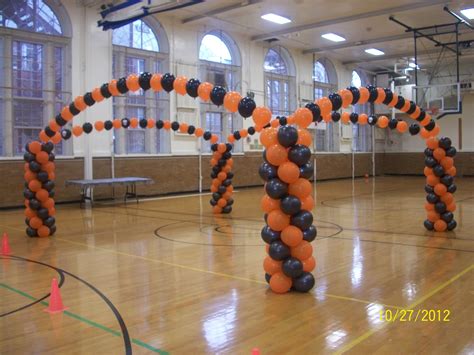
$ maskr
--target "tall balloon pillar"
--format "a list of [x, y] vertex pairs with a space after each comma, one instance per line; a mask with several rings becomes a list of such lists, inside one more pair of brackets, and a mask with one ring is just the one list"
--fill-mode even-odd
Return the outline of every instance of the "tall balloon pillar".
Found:
[[[311, 157], [310, 145], [312, 141], [311, 136], [306, 128], [313, 120], [312, 112], [306, 108], [301, 108], [296, 111], [294, 115], [279, 121], [280, 127], [276, 124], [266, 128], [261, 132], [260, 139], [265, 148], [264, 155], [264, 161], [260, 167], [259, 174], [265, 182], [265, 194], [260, 202], [265, 214], [266, 225], [261, 232], [262, 239], [267, 243], [266, 248], [268, 255], [264, 260], [265, 277], [272, 290], [277, 293], [286, 293], [291, 289], [301, 292], [307, 292], [313, 288], [315, 281], [311, 271], [315, 269], [316, 264], [311, 243], [316, 237], [317, 231], [313, 223], [313, 216], [311, 212], [315, 204], [312, 194], [312, 186], [309, 180], [313, 175], [313, 167], [310, 161]], [[254, 115], [254, 119], [257, 125], [268, 125], [269, 117], [264, 121]], [[296, 124], [301, 128], [296, 128], [290, 124]]]
[[26, 230], [27, 235], [31, 237], [46, 237], [54, 234], [56, 230], [55, 222], [54, 193], [55, 166], [54, 162], [55, 158], [53, 151], [54, 146], [52, 142], [44, 143], [37, 141], [32, 141], [26, 145], [26, 151], [24, 154], [25, 163], [24, 168], [25, 187], [24, 191], [25, 203], [25, 214], [26, 218], [25, 222], [28, 226]]
[[437, 137], [431, 137], [426, 140], [427, 147], [425, 150], [425, 166], [424, 173], [426, 177], [426, 181], [425, 190], [427, 194], [425, 208], [427, 212], [427, 218], [424, 223], [425, 229], [441, 232], [448, 230], [450, 231], [456, 228], [457, 223], [454, 219], [454, 212], [456, 208], [453, 195], [457, 188], [453, 181], [456, 174], [456, 170], [453, 159], [456, 154], [456, 150], [452, 145], [451, 139], [447, 137], [435, 138]]
[[232, 210], [232, 206], [234, 202], [232, 198], [233, 190], [232, 182], [233, 174], [231, 171], [233, 163], [231, 151], [233, 147], [230, 143], [226, 144], [222, 143], [210, 145], [213, 152], [213, 157], [211, 161], [212, 170], [211, 175], [212, 181], [211, 188], [212, 196], [210, 203], [213, 207], [213, 213], [230, 213]]

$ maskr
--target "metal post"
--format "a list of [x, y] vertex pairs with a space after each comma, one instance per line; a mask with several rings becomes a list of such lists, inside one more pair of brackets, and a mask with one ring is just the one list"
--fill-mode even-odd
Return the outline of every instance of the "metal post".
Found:
[[375, 161], [375, 126], [371, 126], [372, 132], [372, 175], [374, 178], [376, 174]]
[[[414, 71], [415, 73], [415, 86], [418, 86], [418, 77], [417, 73], [418, 69], [417, 60], [417, 36], [415, 32], [414, 35], [414, 49], [415, 67]], [[418, 103], [417, 91], [415, 91], [415, 102]]]
[[456, 67], [457, 71], [456, 72], [457, 78], [456, 82], [458, 83], [460, 82], [459, 73], [459, 26], [457, 23], [455, 27], [456, 29]]
[[202, 139], [199, 139], [198, 142], [199, 142], [198, 145], [199, 154], [198, 158], [199, 162], [199, 193], [202, 193], [202, 183], [203, 179], [202, 170]]

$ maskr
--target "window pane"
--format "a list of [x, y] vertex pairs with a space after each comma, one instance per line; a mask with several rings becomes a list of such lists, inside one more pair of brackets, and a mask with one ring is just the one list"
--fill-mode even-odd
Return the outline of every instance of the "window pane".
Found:
[[352, 74], [351, 85], [358, 88], [359, 87], [363, 86], [362, 85], [361, 77], [359, 75], [356, 71], [352, 71]]
[[232, 64], [232, 58], [229, 49], [222, 39], [215, 35], [209, 34], [204, 36], [201, 43], [199, 53], [199, 59], [204, 60], [220, 63], [227, 64]]
[[25, 42], [13, 41], [12, 46], [12, 81], [15, 88], [13, 95], [27, 97], [35, 97], [39, 98], [43, 96], [43, 65], [42, 61], [43, 51], [43, 45]]
[[0, 2], [0, 26], [24, 30], [28, 31], [53, 35], [61, 35], [62, 31], [60, 23], [58, 18], [49, 6], [45, 4], [42, 0], [29, 0], [25, 1], [12, 0]]
[[151, 51], [159, 52], [159, 46], [157, 38], [152, 30], [143, 20], [137, 20], [132, 23], [126, 25], [117, 29], [113, 30], [112, 41], [114, 45], [117, 45], [135, 48], [144, 50]]
[[325, 83], [329, 83], [328, 75], [326, 69], [322, 63], [318, 61], [314, 63], [313, 78], [314, 81]]
[[267, 72], [283, 75], [289, 75], [288, 72], [286, 64], [281, 55], [274, 50], [270, 48], [265, 58], [264, 66], [264, 70]]

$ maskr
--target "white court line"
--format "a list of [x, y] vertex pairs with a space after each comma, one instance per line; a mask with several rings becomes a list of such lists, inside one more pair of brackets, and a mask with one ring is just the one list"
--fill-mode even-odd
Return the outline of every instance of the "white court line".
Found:
[[[140, 199], [138, 200], [141, 201], [150, 201], [159, 200], [174, 199], [181, 198], [192, 197], [201, 196], [212, 195], [212, 193], [210, 192], [208, 193], [199, 193], [193, 194], [179, 195], [171, 196], [155, 197]], [[234, 190], [233, 193], [239, 192], [240, 191]]]

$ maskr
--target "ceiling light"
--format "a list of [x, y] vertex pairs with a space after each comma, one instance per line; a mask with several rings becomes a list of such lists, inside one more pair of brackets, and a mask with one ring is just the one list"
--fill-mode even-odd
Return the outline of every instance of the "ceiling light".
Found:
[[474, 8], [469, 8], [459, 11], [463, 14], [462, 15], [471, 20], [474, 19]]
[[271, 13], [269, 13], [261, 16], [261, 18], [271, 22], [279, 24], [283, 24], [290, 23], [291, 21], [290, 19], [282, 16]]
[[347, 40], [341, 36], [338, 35], [333, 33], [327, 33], [320, 36], [326, 39], [335, 42], [341, 42]]
[[413, 62], [410, 62], [408, 65], [410, 66], [408, 67], [415, 68], [418, 66]]
[[365, 49], [365, 52], [369, 54], [377, 56], [383, 55], [386, 54], [382, 51], [375, 48], [368, 48], [370, 49]]

